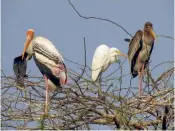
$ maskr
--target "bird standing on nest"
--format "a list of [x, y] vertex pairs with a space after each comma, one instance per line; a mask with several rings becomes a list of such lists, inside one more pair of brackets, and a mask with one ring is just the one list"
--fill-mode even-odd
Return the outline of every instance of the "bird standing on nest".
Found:
[[[67, 82], [67, 71], [66, 67], [64, 63], [63, 57], [61, 54], [52, 43], [52, 42], [45, 38], [40, 36], [35, 37], [35, 35], [34, 30], [30, 29], [27, 32], [26, 41], [24, 47], [24, 49], [22, 55], [22, 59], [24, 59], [26, 58], [26, 60], [31, 59], [32, 55], [33, 57], [35, 62], [41, 73], [42, 73], [45, 80], [46, 92], [45, 110], [45, 114], [49, 113], [48, 112], [49, 94], [49, 90], [54, 89], [66, 84]], [[28, 54], [27, 57], [25, 57], [26, 52]]]
[[139, 30], [137, 31], [135, 35], [131, 40], [129, 45], [128, 56], [129, 62], [130, 64], [132, 77], [135, 78], [138, 74], [139, 78], [138, 86], [139, 88], [139, 93], [140, 97], [142, 94], [142, 82], [144, 73], [147, 66], [149, 62], [150, 57], [153, 49], [154, 43], [154, 39], [155, 41], [156, 36], [153, 30], [153, 26], [151, 22], [146, 22], [144, 26], [144, 27], [143, 31]]
[[118, 60], [118, 56], [122, 56], [127, 58], [127, 55], [126, 55], [119, 50], [120, 49], [114, 48], [115, 47], [110, 48], [106, 45], [100, 45], [95, 51], [92, 62], [92, 73], [91, 77], [94, 82], [98, 81], [100, 85], [98, 87], [98, 94], [99, 96], [102, 95], [101, 86], [100, 82], [102, 73], [103, 72], [108, 69], [109, 65], [117, 61]]

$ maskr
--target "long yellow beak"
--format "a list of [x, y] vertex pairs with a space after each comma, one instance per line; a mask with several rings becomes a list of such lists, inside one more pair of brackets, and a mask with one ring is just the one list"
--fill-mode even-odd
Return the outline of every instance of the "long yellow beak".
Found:
[[150, 29], [150, 32], [154, 39], [156, 39], [156, 36], [153, 30], [154, 29]]
[[22, 61], [24, 59], [24, 55], [31, 41], [31, 40], [30, 36], [27, 36], [26, 43], [25, 41], [24, 48], [22, 54]]
[[121, 52], [119, 52], [119, 55], [124, 57], [127, 58], [129, 57], [125, 54]]
[[22, 61], [24, 59], [24, 55], [30, 43], [33, 38], [34, 34], [34, 30], [30, 29], [27, 31], [26, 43], [25, 41], [24, 48], [22, 54]]

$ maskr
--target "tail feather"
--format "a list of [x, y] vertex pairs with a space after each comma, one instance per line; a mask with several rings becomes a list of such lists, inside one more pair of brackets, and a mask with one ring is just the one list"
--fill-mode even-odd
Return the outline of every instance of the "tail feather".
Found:
[[28, 78], [28, 75], [25, 74], [23, 77]]
[[133, 78], [137, 77], [138, 73], [134, 71], [132, 72], [132, 76]]

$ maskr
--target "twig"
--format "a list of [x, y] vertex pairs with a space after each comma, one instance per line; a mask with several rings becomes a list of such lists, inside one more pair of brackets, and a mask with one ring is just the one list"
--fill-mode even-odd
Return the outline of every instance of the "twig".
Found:
[[68, 0], [70, 5], [71, 5], [74, 10], [81, 18], [88, 19], [96, 19], [106, 21], [111, 23], [114, 24], [119, 27], [123, 30], [131, 37], [133, 36], [123, 27], [115, 22], [105, 18], [91, 17], [82, 16], [74, 6], [70, 1], [71, 0]]
[[76, 81], [77, 82], [81, 79], [85, 71], [86, 67], [86, 48], [85, 37], [84, 39], [84, 67], [81, 74]]
[[155, 37], [161, 37], [168, 38], [174, 40], [175, 40], [175, 38], [169, 36], [163, 35], [158, 35]]

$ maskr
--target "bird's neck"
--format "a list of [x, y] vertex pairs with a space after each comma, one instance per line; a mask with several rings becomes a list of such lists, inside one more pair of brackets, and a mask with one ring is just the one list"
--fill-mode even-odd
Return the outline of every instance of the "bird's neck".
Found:
[[111, 55], [110, 60], [109, 64], [110, 63], [111, 64], [115, 62], [116, 62], [116, 60], [115, 56]]
[[149, 44], [149, 43], [152, 44], [152, 43], [154, 40], [154, 39], [150, 32], [146, 30], [145, 30], [143, 34], [143, 38], [146, 43]]

